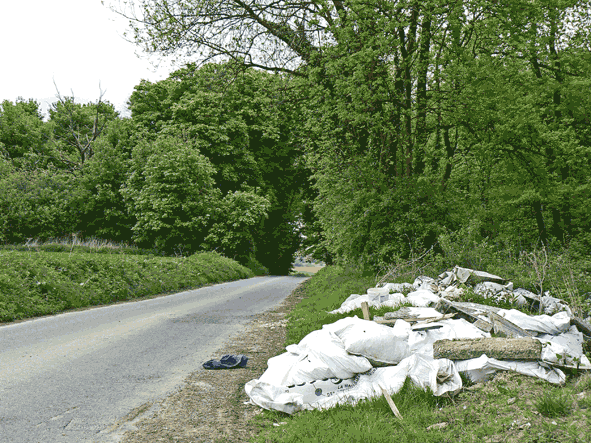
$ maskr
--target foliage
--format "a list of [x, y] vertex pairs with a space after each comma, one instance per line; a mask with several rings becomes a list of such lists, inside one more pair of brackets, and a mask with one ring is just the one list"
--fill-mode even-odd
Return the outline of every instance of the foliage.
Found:
[[444, 202], [439, 199], [436, 190], [437, 186], [423, 179], [407, 178], [400, 178], [393, 187], [387, 186], [387, 178], [366, 159], [348, 163], [332, 161], [325, 157], [316, 160], [320, 165], [315, 175], [318, 197], [315, 203], [315, 208], [331, 251], [338, 259], [348, 263], [377, 267], [393, 261], [395, 257], [409, 257], [412, 250], [431, 247], [445, 224], [450, 224]]
[[[297, 125], [297, 108], [285, 90], [288, 83], [284, 78], [253, 70], [242, 71], [233, 63], [212, 63], [198, 68], [191, 64], [171, 74], [169, 78], [156, 83], [142, 82], [129, 99], [133, 123], [151, 139], [159, 134], [177, 135], [198, 144], [201, 153], [210, 160], [216, 171], [213, 177], [223, 195], [239, 192], [250, 193], [266, 199], [270, 204], [264, 222], [251, 231], [253, 243], [250, 248], [256, 252], [256, 259], [273, 273], [287, 275], [295, 252], [300, 246], [298, 222], [302, 211], [300, 195], [307, 186], [305, 166], [298, 159], [301, 154], [295, 146], [294, 129]], [[211, 243], [209, 247], [222, 247]], [[209, 239], [216, 237], [215, 232]]]
[[252, 232], [256, 227], [260, 226], [267, 214], [270, 204], [268, 200], [255, 194], [239, 191], [227, 194], [219, 203], [215, 220], [204, 240], [207, 249], [217, 251], [228, 257], [236, 260], [243, 264], [247, 264], [248, 258], [256, 256], [256, 249]]
[[86, 161], [94, 155], [94, 144], [108, 125], [119, 116], [113, 105], [108, 102], [103, 102], [101, 98], [95, 103], [82, 104], [76, 103], [74, 97], [62, 97], [58, 95], [59, 100], [52, 105], [49, 111], [49, 124], [52, 129], [52, 140], [56, 147], [55, 151], [57, 155], [53, 159], [61, 166], [71, 170], [76, 170], [82, 167]]
[[38, 238], [45, 239], [58, 236], [64, 236], [76, 230], [77, 213], [81, 210], [80, 205], [87, 197], [86, 191], [80, 185], [73, 176], [62, 172], [39, 169], [32, 170], [22, 169], [9, 169], [7, 174], [0, 177], [0, 241], [14, 243], [24, 242], [28, 238]]
[[40, 160], [39, 156], [47, 153], [48, 147], [45, 145], [49, 137], [49, 129], [44, 123], [39, 108], [39, 103], [32, 100], [24, 101], [21, 97], [14, 103], [5, 99], [0, 106], [0, 157], [4, 156], [12, 161], [13, 165], [19, 167], [23, 167], [31, 163], [34, 164]]
[[252, 272], [235, 262], [214, 253], [202, 253], [179, 258], [121, 254], [90, 254], [73, 249], [69, 252], [25, 252], [5, 250], [0, 251], [0, 321], [4, 322], [61, 312], [69, 309], [115, 302], [202, 286], [207, 284], [252, 277]]
[[172, 252], [191, 253], [199, 250], [214, 219], [214, 212], [220, 201], [220, 191], [216, 188], [213, 176], [215, 171], [208, 159], [201, 154], [196, 143], [169, 136], [161, 136], [153, 142], [142, 140], [134, 147], [130, 167], [130, 174], [125, 187], [121, 191], [124, 196], [127, 208], [137, 221], [133, 227], [134, 239], [138, 245], [153, 246], [164, 251]]
[[130, 241], [133, 235], [131, 228], [136, 222], [134, 216], [129, 212], [121, 193], [122, 186], [126, 183], [134, 140], [135, 129], [130, 120], [114, 120], [93, 144], [93, 156], [83, 164], [78, 180], [82, 188], [86, 190], [85, 201], [81, 202], [82, 209], [78, 215], [76, 231], [85, 237], [97, 237], [118, 242]]
[[336, 266], [328, 266], [321, 269], [310, 279], [301, 284], [306, 296], [288, 315], [289, 320], [286, 341], [286, 345], [297, 344], [305, 336], [311, 332], [321, 328], [323, 324], [330, 324], [342, 318], [355, 315], [362, 318], [363, 314], [360, 309], [341, 315], [327, 314], [332, 310], [337, 309], [347, 297], [354, 293], [362, 294], [366, 292], [368, 288], [373, 287], [373, 275], [363, 273], [362, 271], [349, 266], [344, 267]]

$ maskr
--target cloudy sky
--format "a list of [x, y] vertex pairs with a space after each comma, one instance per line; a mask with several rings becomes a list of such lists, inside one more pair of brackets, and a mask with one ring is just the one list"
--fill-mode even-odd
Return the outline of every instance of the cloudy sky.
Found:
[[172, 69], [166, 63], [158, 69], [151, 65], [148, 58], [134, 45], [123, 39], [127, 21], [102, 5], [100, 0], [19, 0], [15, 1], [2, 1], [0, 8], [0, 102], [6, 99], [14, 101], [20, 96], [26, 99], [32, 98], [42, 102], [55, 99], [56, 91], [54, 80], [62, 95], [72, 95], [86, 101], [96, 101], [100, 94], [99, 85], [105, 93], [103, 99], [112, 102], [119, 111], [142, 78], [154, 81], [166, 78]]

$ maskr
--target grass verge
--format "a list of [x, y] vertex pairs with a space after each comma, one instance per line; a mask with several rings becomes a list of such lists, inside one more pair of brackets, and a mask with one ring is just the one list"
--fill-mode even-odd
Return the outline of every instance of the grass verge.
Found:
[[91, 254], [82, 247], [72, 245], [68, 252], [49, 252], [44, 250], [26, 251], [5, 248], [0, 250], [0, 322], [8, 322], [46, 315], [51, 315], [74, 309], [113, 303], [201, 287], [205, 285], [253, 277], [252, 271], [232, 260], [215, 253], [200, 253], [187, 257], [165, 257], [152, 255], [118, 254]]

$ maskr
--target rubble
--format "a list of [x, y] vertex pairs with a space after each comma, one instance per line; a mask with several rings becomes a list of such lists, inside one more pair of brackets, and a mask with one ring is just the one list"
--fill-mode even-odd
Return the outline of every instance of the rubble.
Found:
[[[557, 384], [564, 383], [565, 375], [561, 368], [591, 369], [591, 364], [583, 351], [583, 343], [591, 338], [591, 326], [581, 319], [574, 317], [569, 307], [561, 300], [552, 297], [547, 293], [540, 297], [522, 288], [514, 289], [512, 283], [499, 276], [456, 266], [453, 270], [441, 274], [438, 279], [422, 276], [417, 277], [413, 283], [387, 283], [380, 287], [368, 289], [366, 294], [352, 294], [330, 314], [345, 313], [362, 307], [364, 320], [354, 316], [341, 319], [309, 334], [296, 345], [287, 346], [286, 352], [269, 360], [267, 370], [261, 377], [246, 384], [245, 389], [250, 398], [249, 403], [290, 413], [306, 409], [326, 408], [398, 391], [408, 376], [418, 386], [431, 388], [435, 395], [454, 394], [462, 387], [460, 372], [474, 382], [489, 380], [497, 370], [513, 371]], [[458, 285], [473, 285], [474, 292], [488, 298], [512, 302], [517, 307], [527, 306], [541, 311], [541, 315], [528, 315], [516, 309], [505, 309], [473, 303], [453, 301], [465, 290]], [[398, 308], [404, 302], [412, 305], [370, 320], [369, 306]]]

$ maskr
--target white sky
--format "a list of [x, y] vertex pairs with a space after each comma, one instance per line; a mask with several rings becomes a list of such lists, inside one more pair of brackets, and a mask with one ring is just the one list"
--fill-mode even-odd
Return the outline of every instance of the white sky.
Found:
[[174, 69], [162, 66], [158, 70], [150, 64], [146, 55], [139, 59], [134, 53], [141, 54], [141, 49], [123, 39], [127, 21], [102, 5], [100, 0], [2, 0], [0, 7], [0, 101], [7, 99], [14, 102], [21, 95], [25, 100], [32, 98], [40, 102], [50, 99], [55, 100], [56, 92], [54, 80], [62, 95], [72, 95], [85, 101], [96, 101], [100, 96], [99, 85], [105, 93], [103, 97], [121, 111], [127, 99], [141, 79], [156, 81], [167, 77]]

